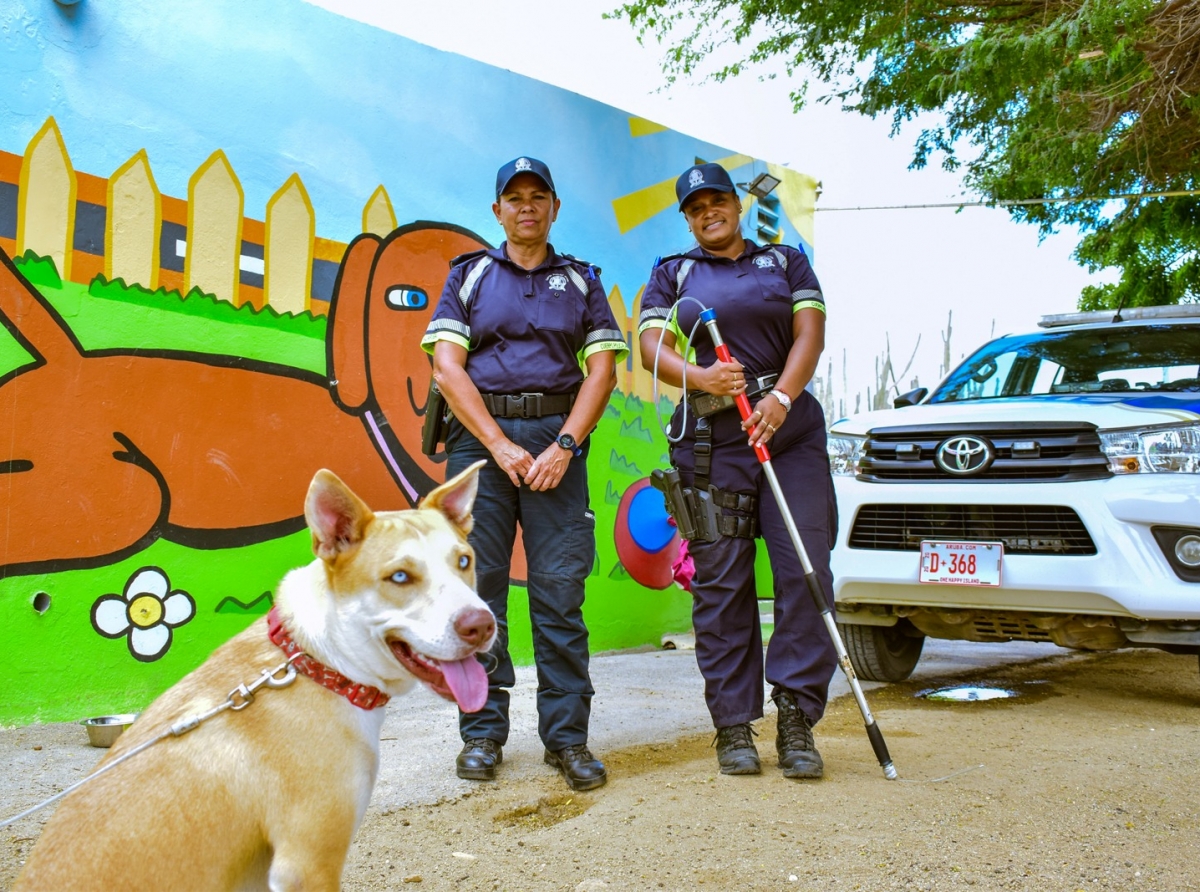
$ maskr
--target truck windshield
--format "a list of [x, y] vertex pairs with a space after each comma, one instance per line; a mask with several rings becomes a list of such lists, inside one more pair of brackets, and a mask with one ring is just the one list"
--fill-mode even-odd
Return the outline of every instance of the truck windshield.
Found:
[[1200, 325], [1148, 325], [1054, 331], [1004, 337], [986, 344], [959, 365], [929, 399], [929, 403], [1019, 397], [1050, 394], [1167, 391], [1200, 391]]

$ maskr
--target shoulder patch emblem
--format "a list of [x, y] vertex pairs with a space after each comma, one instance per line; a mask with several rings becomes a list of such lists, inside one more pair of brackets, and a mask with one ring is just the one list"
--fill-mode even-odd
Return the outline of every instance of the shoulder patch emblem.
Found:
[[775, 266], [773, 257], [768, 254], [759, 254], [754, 257], [754, 264], [761, 269], [770, 268]]
[[530, 170], [532, 166], [529, 160], [524, 157], [520, 157], [515, 163], [513, 168], [517, 171], [523, 171]]
[[555, 273], [548, 276], [547, 281], [548, 287], [554, 291], [565, 291], [567, 286], [568, 280], [566, 275], [559, 273]]
[[694, 187], [704, 182], [703, 174], [698, 168], [691, 171], [689, 178], [689, 185]]

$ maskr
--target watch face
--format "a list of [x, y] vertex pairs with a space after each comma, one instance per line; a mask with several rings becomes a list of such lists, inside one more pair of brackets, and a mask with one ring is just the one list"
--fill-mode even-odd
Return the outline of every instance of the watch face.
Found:
[[556, 441], [559, 446], [568, 450], [574, 450], [576, 446], [576, 442], [573, 437], [569, 434], [564, 433], [559, 436]]

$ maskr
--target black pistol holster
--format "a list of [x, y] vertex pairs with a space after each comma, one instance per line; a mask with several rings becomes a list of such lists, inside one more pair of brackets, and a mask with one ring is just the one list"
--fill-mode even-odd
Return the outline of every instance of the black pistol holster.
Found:
[[[678, 469], [655, 469], [651, 474], [651, 485], [663, 493], [667, 511], [675, 521], [681, 537], [690, 541], [714, 542], [723, 536], [752, 539], [758, 535], [758, 523], [754, 513], [758, 503], [755, 496], [720, 489], [709, 484], [709, 476], [711, 469], [711, 426], [706, 417], [698, 418], [694, 453], [695, 457], [694, 486], [683, 487]], [[745, 512], [741, 515], [720, 513], [719, 509]]]
[[444, 443], [446, 437], [449, 417], [449, 407], [436, 382], [431, 378], [422, 430], [422, 451], [425, 455], [432, 456], [437, 452], [439, 443]]

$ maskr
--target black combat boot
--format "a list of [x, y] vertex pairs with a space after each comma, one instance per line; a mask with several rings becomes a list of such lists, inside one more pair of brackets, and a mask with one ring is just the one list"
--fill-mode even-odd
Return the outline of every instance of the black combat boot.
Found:
[[503, 760], [501, 744], [494, 740], [486, 738], [472, 738], [466, 740], [463, 748], [456, 760], [456, 773], [459, 778], [477, 780], [490, 780], [496, 777], [496, 768]]
[[600, 787], [606, 783], [607, 775], [605, 765], [592, 754], [586, 744], [576, 744], [556, 751], [546, 750], [544, 754], [544, 762], [558, 769], [563, 775], [569, 787], [574, 790], [584, 791]]
[[760, 774], [761, 764], [753, 739], [754, 731], [749, 722], [717, 729], [714, 739], [720, 770], [722, 774], [737, 775]]
[[823, 761], [815, 746], [811, 721], [799, 708], [794, 694], [782, 689], [773, 698], [778, 710], [776, 743], [779, 767], [783, 770], [783, 776], [790, 778], [820, 778], [823, 774]]

